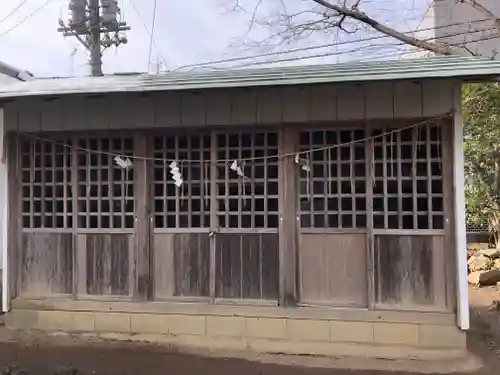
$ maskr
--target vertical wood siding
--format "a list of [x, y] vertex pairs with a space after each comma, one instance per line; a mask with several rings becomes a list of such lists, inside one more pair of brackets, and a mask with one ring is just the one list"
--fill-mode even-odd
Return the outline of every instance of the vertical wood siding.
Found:
[[223, 125], [242, 125], [296, 123], [366, 119], [382, 119], [427, 117], [449, 112], [452, 108], [452, 80], [430, 80], [418, 82], [411, 81], [379, 83], [330, 85], [322, 84], [305, 87], [246, 88], [238, 89], [131, 94], [123, 93], [104, 95], [78, 95], [61, 97], [33, 98], [22, 98], [4, 103], [6, 129], [28, 132], [47, 131], [147, 128], [164, 127]]
[[72, 294], [73, 266], [73, 242], [71, 234], [37, 233], [24, 233], [22, 237], [21, 256], [21, 264], [20, 295], [26, 295], [36, 297], [47, 297], [55, 295], [68, 294]]

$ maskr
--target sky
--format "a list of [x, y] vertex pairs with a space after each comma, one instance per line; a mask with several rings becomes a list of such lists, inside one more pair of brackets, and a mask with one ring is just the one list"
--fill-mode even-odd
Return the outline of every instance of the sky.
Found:
[[[130, 43], [105, 51], [103, 61], [103, 69], [105, 73], [156, 71], [157, 62], [161, 62], [161, 70], [177, 68], [181, 66], [245, 55], [249, 55], [276, 50], [262, 47], [251, 47], [249, 42], [263, 40], [276, 30], [266, 27], [255, 27], [247, 34], [256, 4], [260, 4], [256, 17], [263, 20], [281, 7], [279, 0], [238, 0], [242, 7], [234, 9], [235, 0], [157, 0], [156, 21], [152, 51], [152, 64], [148, 64], [150, 37], [147, 28], [151, 30], [154, 0], [119, 0], [123, 19], [133, 28], [126, 33]], [[88, 54], [75, 38], [63, 38], [57, 31], [59, 19], [67, 20], [69, 16], [68, 7], [69, 0], [54, 0], [35, 13], [47, 0], [27, 0], [26, 4], [0, 24], [0, 60], [19, 68], [28, 70], [37, 76], [64, 76], [85, 75], [89, 73]], [[407, 30], [416, 27], [428, 7], [428, 0], [372, 0], [364, 6], [370, 14], [398, 28]], [[307, 47], [319, 44], [358, 39], [371, 33], [359, 32], [353, 35], [337, 35], [321, 32], [298, 41], [276, 47], [282, 50], [299, 47]], [[0, 0], [0, 20], [4, 19], [23, 0]], [[346, 53], [318, 59], [292, 61], [291, 64], [302, 63], [337, 62], [345, 58]], [[282, 0], [293, 10], [310, 9], [311, 0]], [[288, 56], [309, 56], [337, 50], [344, 47], [330, 47]], [[376, 47], [363, 52], [351, 54], [359, 57], [381, 52], [382, 48]], [[388, 45], [383, 51], [391, 51]]]

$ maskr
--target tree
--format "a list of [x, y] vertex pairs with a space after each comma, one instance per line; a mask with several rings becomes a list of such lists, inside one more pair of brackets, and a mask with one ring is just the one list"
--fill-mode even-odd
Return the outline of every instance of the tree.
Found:
[[466, 86], [463, 92], [463, 104], [465, 163], [466, 185], [466, 202], [469, 224], [487, 224], [494, 235], [496, 243], [499, 244], [500, 234], [500, 110], [500, 85], [496, 83], [489, 84], [474, 84]]
[[[377, 2], [376, 0], [297, 0], [293, 1], [277, 0], [258, 0], [253, 6], [250, 29], [256, 24], [269, 26], [275, 30], [275, 35], [280, 37], [285, 41], [307, 37], [313, 33], [324, 33], [343, 32], [349, 34], [359, 33], [362, 29], [375, 31], [395, 39], [401, 43], [441, 55], [450, 55], [455, 53], [458, 48], [463, 48], [467, 50], [467, 46], [456, 46], [436, 41], [432, 41], [409, 34], [392, 27], [385, 21], [379, 19], [366, 9]], [[500, 34], [500, 15], [496, 15], [486, 4], [486, 0], [454, 0], [458, 3], [464, 3], [475, 9], [483, 15], [485, 19], [491, 20], [497, 33]], [[272, 13], [261, 19], [257, 17], [259, 7], [271, 2], [277, 3], [277, 7]], [[242, 8], [245, 0], [235, 0], [238, 8]], [[470, 49], [468, 53], [475, 54]], [[294, 5], [293, 11], [290, 6]]]

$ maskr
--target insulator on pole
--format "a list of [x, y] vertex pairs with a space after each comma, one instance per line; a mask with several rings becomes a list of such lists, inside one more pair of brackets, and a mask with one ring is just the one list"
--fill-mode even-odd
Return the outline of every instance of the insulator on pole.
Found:
[[87, 19], [87, 0], [71, 0], [69, 6], [71, 13], [71, 17], [69, 25], [72, 29], [81, 29], [85, 28]]
[[102, 7], [101, 22], [105, 27], [113, 29], [118, 27], [118, 14], [120, 13], [120, 9], [118, 5], [118, 0], [101, 0], [101, 9]]

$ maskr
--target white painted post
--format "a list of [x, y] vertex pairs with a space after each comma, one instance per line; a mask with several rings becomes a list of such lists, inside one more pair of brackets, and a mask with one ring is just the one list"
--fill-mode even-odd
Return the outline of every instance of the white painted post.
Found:
[[462, 84], [457, 82], [454, 86], [454, 99], [453, 104], [454, 108], [453, 129], [453, 176], [454, 206], [455, 210], [454, 215], [455, 252], [456, 256], [457, 290], [457, 322], [459, 327], [463, 330], [468, 330], [470, 326], [468, 286], [467, 275], [467, 250], [466, 227], [465, 202], [464, 150], [463, 149], [463, 123], [461, 107], [461, 94]]

